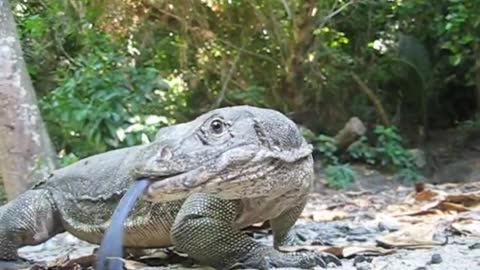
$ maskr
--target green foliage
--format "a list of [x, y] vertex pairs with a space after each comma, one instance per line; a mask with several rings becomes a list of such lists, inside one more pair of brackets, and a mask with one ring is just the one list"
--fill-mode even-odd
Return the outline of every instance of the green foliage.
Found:
[[344, 189], [351, 185], [354, 181], [355, 177], [355, 173], [351, 167], [347, 164], [341, 164], [337, 165], [330, 165], [325, 168], [325, 172], [327, 179], [328, 186], [337, 189]]
[[341, 164], [338, 156], [337, 149], [335, 144], [335, 140], [331, 137], [321, 134], [311, 138], [311, 142], [314, 146], [314, 150], [322, 162], [325, 169], [325, 173], [327, 181], [328, 186], [337, 189], [344, 189], [348, 187], [354, 181], [355, 177], [355, 173], [349, 164]]
[[3, 180], [0, 176], [0, 205], [2, 205], [6, 203], [7, 203], [7, 196], [3, 182]]
[[316, 151], [318, 152], [323, 164], [327, 166], [330, 165], [337, 165], [339, 161], [338, 157], [336, 155], [337, 148], [335, 144], [334, 138], [321, 134], [315, 138], [313, 142], [312, 142]]
[[132, 58], [121, 52], [119, 44], [109, 42], [106, 37], [93, 34], [90, 42], [97, 44], [87, 54], [81, 55], [75, 59], [76, 65], [57, 69], [57, 81], [59, 86], [43, 98], [40, 103], [44, 116], [57, 143], [64, 142], [63, 147], [81, 157], [114, 148], [133, 145], [149, 141], [160, 127], [175, 122], [170, 113], [181, 109], [186, 104], [177, 104], [181, 99], [182, 92], [174, 88], [167, 91], [157, 69], [150, 67], [138, 67], [131, 63]]
[[347, 150], [350, 155], [355, 159], [360, 160], [362, 160], [369, 164], [373, 165], [377, 163], [377, 153], [375, 148], [369, 145], [366, 137], [365, 136], [361, 136], [358, 140], [351, 144]]
[[[443, 110], [451, 104], [451, 99], [439, 100], [441, 94], [463, 92], [472, 100], [470, 92], [473, 86], [480, 90], [477, 63], [480, 58], [478, 1], [418, 1], [414, 0], [394, 1], [180, 1], [65, 1], [43, 0], [12, 1], [30, 73], [41, 101], [41, 109], [58, 151], [63, 151], [68, 164], [70, 154], [79, 157], [150, 140], [156, 129], [175, 122], [184, 121], [215, 106], [247, 104], [278, 109], [318, 134], [335, 132], [352, 114], [373, 125], [379, 122], [369, 96], [365, 95], [351, 78], [352, 72], [364, 81], [399, 127], [415, 129], [428, 118], [438, 122], [450, 119], [457, 124], [456, 109]], [[386, 167], [411, 168], [409, 159], [400, 147], [401, 143], [389, 130], [378, 129], [378, 144], [369, 147], [365, 138], [351, 146], [350, 153], [355, 158]], [[311, 140], [327, 165], [340, 164], [331, 138], [318, 136]], [[435, 113], [427, 104], [440, 109]], [[167, 89], [164, 80], [171, 86]]]
[[360, 137], [357, 141], [350, 145], [347, 151], [349, 155], [358, 160], [361, 160], [373, 165], [376, 165], [396, 171], [400, 179], [406, 182], [414, 182], [421, 177], [414, 159], [410, 152], [404, 146], [403, 140], [395, 127], [385, 127], [380, 125], [375, 127], [374, 133], [376, 137], [376, 142], [373, 146], [369, 144], [365, 136]]
[[382, 166], [398, 168], [410, 168], [416, 165], [412, 157], [406, 148], [404, 148], [401, 136], [399, 135], [398, 130], [394, 127], [385, 127], [380, 125], [375, 128], [374, 132], [377, 137], [377, 143], [375, 148], [377, 153], [378, 159]]
[[62, 168], [72, 164], [78, 161], [80, 159], [75, 154], [71, 153], [65, 154], [65, 152], [63, 151], [59, 153], [59, 167]]

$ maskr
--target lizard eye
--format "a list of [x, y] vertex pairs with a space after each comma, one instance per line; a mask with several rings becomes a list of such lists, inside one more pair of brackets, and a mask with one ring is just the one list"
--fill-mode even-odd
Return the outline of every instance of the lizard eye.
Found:
[[215, 119], [210, 124], [210, 128], [213, 133], [219, 135], [223, 133], [224, 131], [224, 124], [221, 120]]

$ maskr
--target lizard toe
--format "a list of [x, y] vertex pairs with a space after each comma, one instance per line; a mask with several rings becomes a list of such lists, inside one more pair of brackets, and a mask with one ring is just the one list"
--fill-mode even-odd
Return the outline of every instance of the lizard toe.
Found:
[[337, 266], [341, 265], [340, 261], [336, 256], [326, 253], [320, 253], [307, 251], [303, 252], [284, 253], [273, 249], [261, 252], [242, 261], [229, 269], [241, 269], [250, 268], [266, 270], [268, 269], [288, 267], [290, 268], [311, 269], [314, 267], [319, 267], [326, 268], [333, 263]]

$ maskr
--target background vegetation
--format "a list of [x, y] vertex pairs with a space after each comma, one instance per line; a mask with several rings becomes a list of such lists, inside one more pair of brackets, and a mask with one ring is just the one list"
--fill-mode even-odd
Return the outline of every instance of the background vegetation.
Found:
[[475, 116], [480, 109], [480, 12], [480, 2], [455, 0], [436, 1], [404, 0], [271, 0], [264, 1], [234, 0], [170, 1], [158, 0], [96, 0], [92, 1], [18, 0], [12, 2], [29, 70], [40, 101], [40, 107], [51, 137], [64, 165], [91, 154], [148, 141], [159, 127], [188, 119], [215, 107], [239, 104], [247, 104], [278, 109], [311, 131], [319, 153], [331, 153], [328, 174], [348, 182], [352, 175], [342, 158], [338, 159], [328, 140], [351, 116], [357, 116], [367, 124], [371, 132], [349, 148], [347, 161], [360, 159], [368, 163], [403, 171], [406, 178], [415, 179], [416, 170], [404, 145], [417, 147], [425, 142], [434, 130], [455, 127], [467, 120], [475, 124]]

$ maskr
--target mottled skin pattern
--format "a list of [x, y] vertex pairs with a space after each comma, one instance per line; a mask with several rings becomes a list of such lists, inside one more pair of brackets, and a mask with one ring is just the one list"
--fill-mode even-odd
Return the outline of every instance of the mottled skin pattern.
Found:
[[18, 260], [17, 249], [22, 246], [38, 244], [63, 231], [67, 231], [82, 239], [92, 243], [100, 243], [117, 203], [131, 184], [140, 177], [149, 177], [152, 182], [144, 197], [136, 206], [125, 223], [125, 246], [132, 248], [150, 248], [174, 245], [200, 262], [222, 269], [234, 266], [262, 268], [273, 266], [310, 268], [317, 265], [323, 265], [334, 258], [314, 253], [282, 253], [273, 248], [260, 245], [241, 232], [242, 228], [258, 222], [269, 220], [274, 234], [275, 247], [286, 243], [289, 229], [296, 221], [306, 202], [306, 196], [313, 182], [313, 164], [310, 145], [306, 143], [293, 122], [283, 115], [275, 111], [246, 106], [217, 109], [205, 114], [190, 122], [161, 129], [153, 143], [112, 151], [87, 158], [65, 168], [53, 172], [51, 176], [0, 209], [0, 258], [3, 262]]

